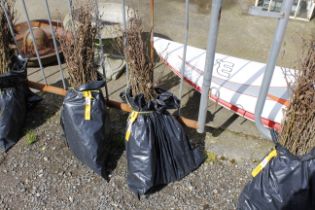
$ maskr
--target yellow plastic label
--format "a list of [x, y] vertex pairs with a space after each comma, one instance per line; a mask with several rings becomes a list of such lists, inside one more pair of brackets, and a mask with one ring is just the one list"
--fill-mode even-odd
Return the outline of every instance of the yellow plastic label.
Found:
[[128, 122], [128, 126], [125, 136], [125, 140], [128, 141], [129, 141], [131, 134], [132, 124], [134, 123], [138, 116], [139, 112], [134, 111], [133, 110], [129, 116]]
[[85, 98], [85, 108], [84, 119], [88, 121], [91, 120], [91, 105], [92, 95], [91, 91], [83, 91], [83, 95]]
[[251, 174], [252, 174], [253, 177], [256, 177], [263, 169], [270, 161], [272, 159], [277, 156], [277, 152], [274, 148], [260, 163], [256, 166], [257, 167], [253, 169]]

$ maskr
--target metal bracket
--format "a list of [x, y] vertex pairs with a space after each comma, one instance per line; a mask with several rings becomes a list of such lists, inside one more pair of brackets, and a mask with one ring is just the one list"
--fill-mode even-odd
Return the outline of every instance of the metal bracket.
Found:
[[284, 12], [276, 12], [266, 11], [261, 8], [253, 6], [250, 6], [248, 12], [248, 14], [255, 16], [264, 17], [276, 18], [279, 19], [284, 18]]

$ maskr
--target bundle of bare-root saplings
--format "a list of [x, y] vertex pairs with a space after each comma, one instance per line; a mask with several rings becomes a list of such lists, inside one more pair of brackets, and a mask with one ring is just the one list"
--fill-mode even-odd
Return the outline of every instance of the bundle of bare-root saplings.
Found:
[[10, 32], [8, 20], [13, 25], [14, 14], [13, 13], [12, 3], [10, 0], [7, 4], [7, 11], [9, 19], [6, 19], [5, 13], [2, 6], [0, 9], [0, 91], [0, 144], [0, 149], [6, 151], [16, 143], [20, 137], [23, 128], [27, 110], [32, 105], [41, 99], [37, 96], [30, 91], [27, 85], [27, 60], [23, 58], [15, 53], [15, 45], [14, 40]]
[[101, 90], [105, 83], [97, 80], [97, 74], [94, 59], [94, 54], [95, 50], [94, 43], [97, 31], [97, 28], [92, 25], [91, 7], [88, 5], [83, 5], [76, 10], [75, 18], [76, 22], [67, 33], [60, 40], [62, 50], [67, 64], [70, 84], [72, 88], [69, 89], [63, 103], [61, 115], [61, 124], [63, 128], [68, 146], [77, 158], [98, 174], [105, 178], [107, 174], [105, 164], [107, 157], [107, 147], [109, 139], [109, 120], [104, 97]]
[[276, 146], [252, 172], [253, 180], [247, 184], [240, 196], [239, 200], [238, 209], [245, 210], [283, 210], [294, 210], [298, 209], [309, 210], [315, 209], [315, 134], [314, 130], [315, 126], [315, 40], [309, 44], [307, 51], [306, 56], [296, 76], [296, 80], [294, 85], [292, 98], [286, 112], [286, 116], [279, 137], [275, 133], [274, 138]]
[[150, 193], [169, 183], [180, 179], [187, 175], [198, 167], [203, 162], [204, 158], [203, 151], [199, 148], [193, 149], [182, 126], [174, 116], [170, 115], [168, 109], [178, 109], [180, 102], [175, 96], [168, 92], [153, 87], [153, 73], [154, 63], [148, 55], [148, 36], [144, 35], [140, 18], [136, 17], [130, 20], [125, 35], [128, 41], [125, 50], [129, 72], [129, 80], [130, 88], [124, 93], [124, 98], [133, 109], [128, 119], [125, 137], [128, 166], [128, 184], [132, 191], [139, 196]]

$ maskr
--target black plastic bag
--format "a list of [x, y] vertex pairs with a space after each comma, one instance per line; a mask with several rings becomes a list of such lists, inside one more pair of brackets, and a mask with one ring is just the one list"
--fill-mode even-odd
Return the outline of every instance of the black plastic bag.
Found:
[[61, 123], [66, 139], [67, 144], [71, 150], [78, 159], [89, 167], [95, 172], [105, 178], [107, 178], [106, 163], [108, 152], [108, 147], [110, 127], [109, 116], [107, 112], [105, 101], [100, 88], [104, 86], [104, 81], [96, 81], [81, 86], [77, 89], [70, 89], [65, 97], [62, 108], [61, 117]]
[[146, 103], [142, 94], [132, 98], [129, 90], [125, 98], [132, 107], [134, 111], [129, 116], [125, 139], [128, 165], [128, 185], [138, 196], [152, 192], [160, 187], [169, 183], [180, 179], [199, 167], [204, 160], [204, 154], [200, 148], [192, 149], [188, 139], [182, 126], [175, 118], [167, 112], [167, 109], [178, 109], [180, 101], [175, 96], [167, 92], [164, 92], [160, 89], [156, 89], [159, 94], [156, 99]]
[[275, 149], [269, 153], [257, 167], [252, 171], [253, 180], [246, 185], [239, 198], [238, 210], [315, 210], [315, 149], [302, 157], [298, 157], [293, 155], [287, 150], [277, 143]]
[[27, 85], [27, 60], [19, 56], [17, 57], [13, 57], [11, 69], [7, 73], [0, 75], [0, 92], [1, 90], [0, 99], [0, 149], [6, 151], [12, 147], [19, 139], [21, 135], [24, 125], [26, 114], [27, 109], [32, 107], [35, 103], [41, 100], [41, 98], [30, 91]]

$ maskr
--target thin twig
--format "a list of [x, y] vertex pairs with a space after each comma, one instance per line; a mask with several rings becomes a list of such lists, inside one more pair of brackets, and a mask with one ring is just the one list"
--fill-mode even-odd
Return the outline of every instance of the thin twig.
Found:
[[280, 134], [280, 143], [286, 147], [291, 152], [296, 155], [303, 155], [309, 152], [315, 147], [315, 39], [308, 44], [308, 49], [304, 61], [301, 66], [300, 71], [297, 76], [292, 99], [288, 108], [286, 112], [286, 116], [284, 121], [282, 130]]
[[[15, 43], [9, 28], [8, 21], [6, 18], [5, 13], [2, 7], [0, 7], [0, 75], [9, 71], [12, 61], [12, 57], [15, 53], [14, 47]], [[14, 17], [13, 2], [8, 0], [7, 5], [7, 12], [10, 19], [11, 24], [14, 25]]]
[[153, 72], [154, 64], [150, 57], [149, 52], [149, 46], [150, 38], [149, 34], [143, 32], [142, 22], [140, 18], [136, 16], [136, 17], [130, 19], [128, 25], [127, 31], [124, 32], [128, 38], [128, 42], [127, 47], [125, 50], [125, 54], [127, 55], [127, 61], [129, 69], [129, 82], [132, 89], [133, 95], [144, 94], [145, 100], [150, 100], [154, 98], [153, 77]]
[[95, 62], [94, 58], [95, 50], [95, 41], [97, 29], [96, 26], [93, 26], [92, 21], [91, 9], [89, 5], [83, 5], [75, 11], [74, 17], [75, 21], [73, 29], [73, 32], [68, 33], [59, 38], [61, 45], [62, 50], [67, 64], [70, 81], [70, 85], [75, 88], [81, 85], [97, 79], [97, 75]]

